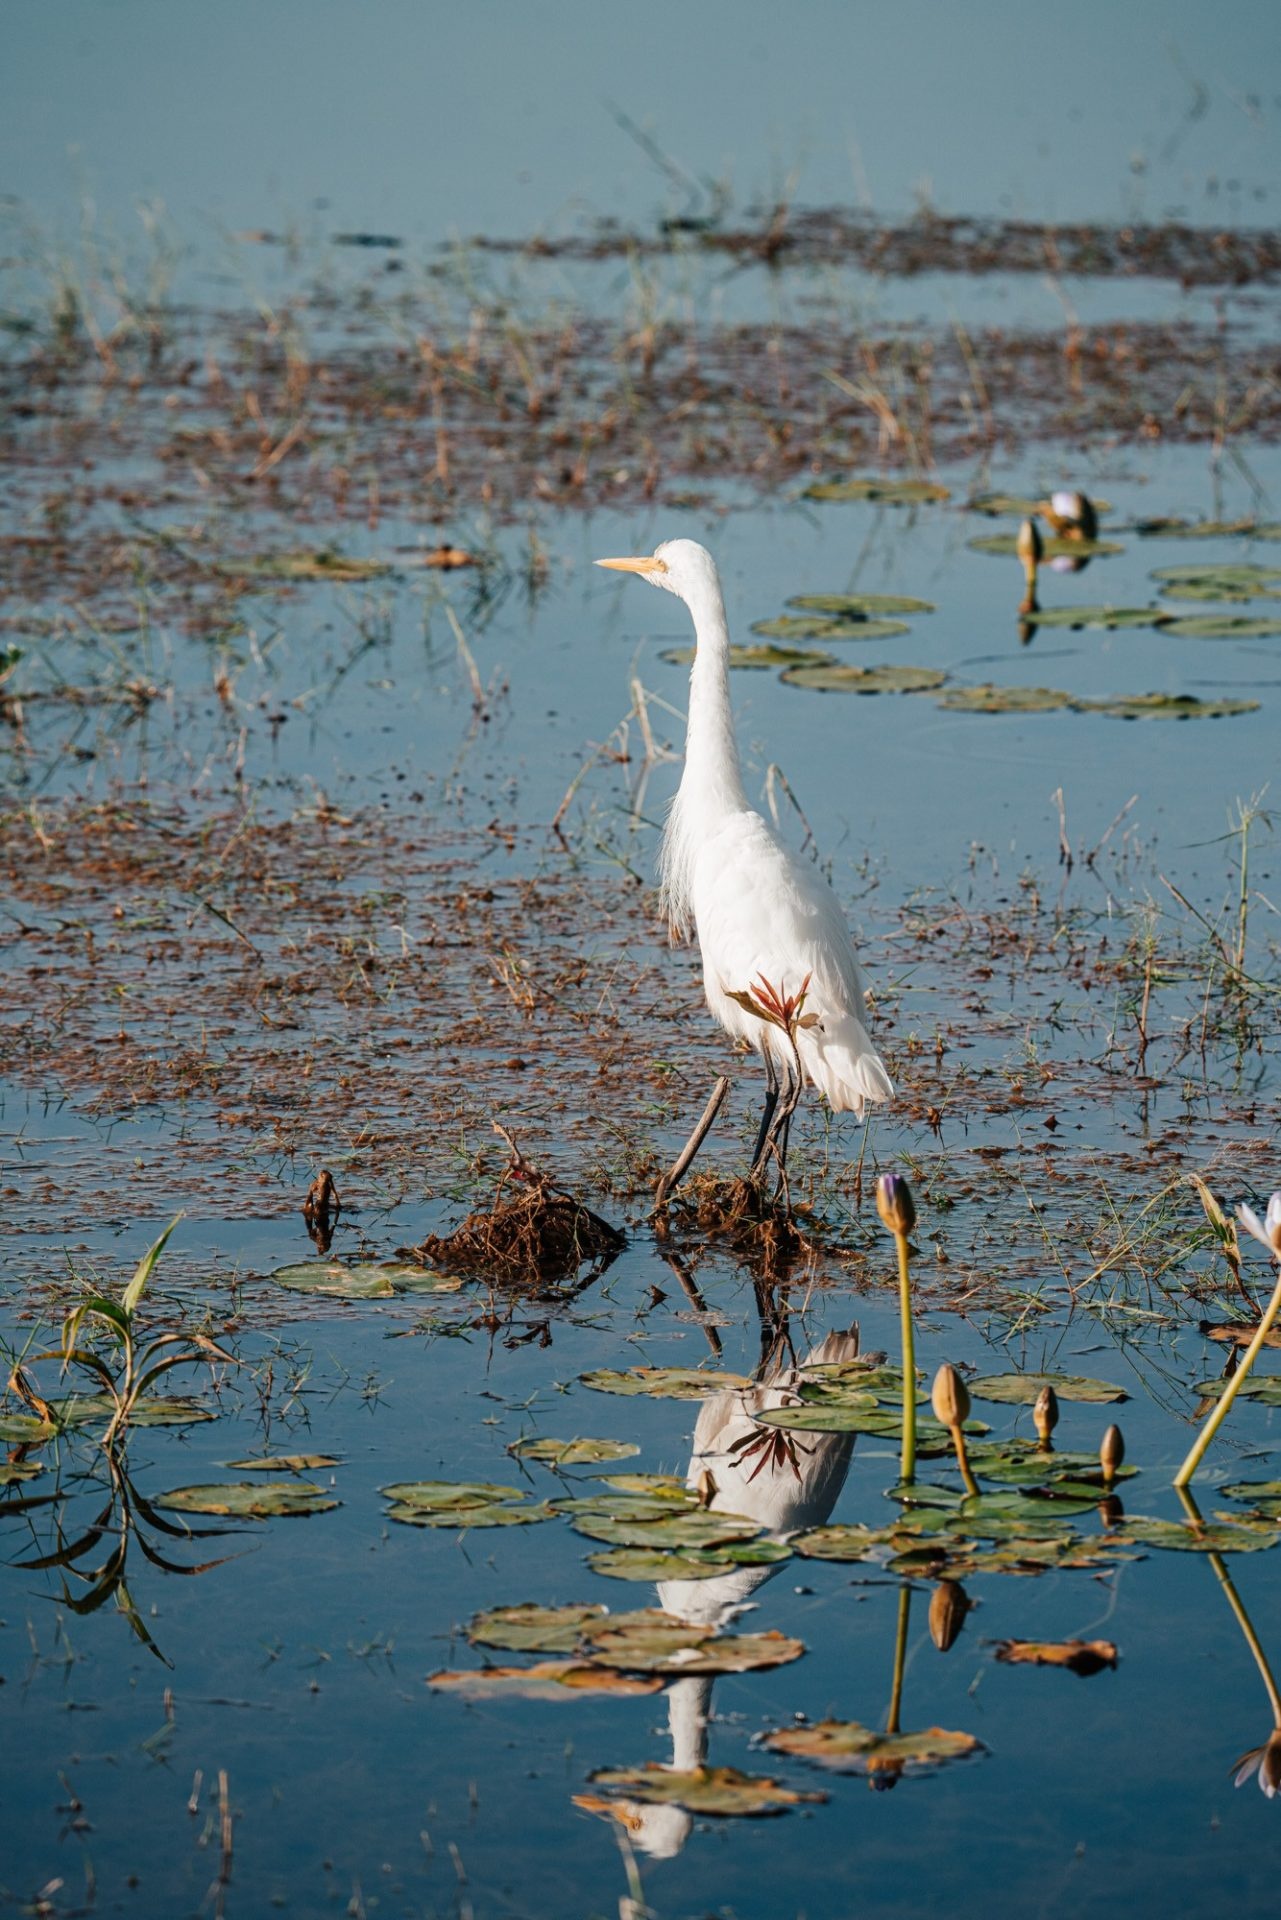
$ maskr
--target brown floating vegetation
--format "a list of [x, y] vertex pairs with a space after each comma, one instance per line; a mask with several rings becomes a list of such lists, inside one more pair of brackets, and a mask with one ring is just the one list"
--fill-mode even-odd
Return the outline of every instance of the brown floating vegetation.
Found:
[[589, 1278], [596, 1278], [625, 1246], [625, 1235], [528, 1162], [506, 1129], [496, 1125], [512, 1152], [490, 1206], [470, 1214], [452, 1233], [444, 1236], [429, 1235], [411, 1254], [425, 1265], [478, 1275], [500, 1284], [529, 1288], [575, 1280], [584, 1264], [590, 1268]]

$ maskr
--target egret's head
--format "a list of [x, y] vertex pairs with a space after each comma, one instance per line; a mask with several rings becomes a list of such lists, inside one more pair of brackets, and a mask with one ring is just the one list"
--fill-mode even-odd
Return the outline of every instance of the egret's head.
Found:
[[719, 589], [717, 570], [711, 555], [703, 546], [689, 539], [676, 539], [660, 544], [652, 556], [631, 558], [609, 558], [596, 561], [599, 566], [634, 573], [667, 590], [689, 603]]

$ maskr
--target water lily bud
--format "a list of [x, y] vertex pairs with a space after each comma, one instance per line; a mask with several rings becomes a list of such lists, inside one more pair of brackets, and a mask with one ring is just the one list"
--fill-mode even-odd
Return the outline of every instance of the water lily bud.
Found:
[[1268, 1202], [1264, 1221], [1260, 1221], [1256, 1213], [1248, 1206], [1243, 1204], [1238, 1207], [1238, 1219], [1250, 1234], [1268, 1248], [1277, 1259], [1281, 1261], [1281, 1191], [1275, 1191]]
[[693, 1485], [693, 1490], [701, 1506], [708, 1509], [719, 1490], [718, 1485], [710, 1469], [704, 1466], [699, 1471]]
[[955, 1642], [960, 1633], [971, 1604], [962, 1586], [954, 1580], [943, 1580], [937, 1586], [931, 1599], [928, 1617], [930, 1635], [938, 1651], [945, 1654]]
[[892, 1233], [904, 1235], [910, 1234], [916, 1222], [916, 1212], [910, 1188], [905, 1178], [899, 1174], [889, 1173], [881, 1176], [877, 1181], [876, 1197], [878, 1212], [883, 1224]]
[[952, 1365], [945, 1363], [937, 1370], [932, 1389], [932, 1404], [936, 1418], [949, 1430], [962, 1426], [970, 1411], [970, 1397], [963, 1380]]
[[1041, 1445], [1048, 1448], [1051, 1443], [1051, 1437], [1059, 1419], [1059, 1407], [1056, 1393], [1051, 1385], [1046, 1384], [1040, 1391], [1033, 1407], [1033, 1418]]
[[1118, 1425], [1112, 1424], [1105, 1432], [1100, 1448], [1100, 1460], [1103, 1471], [1105, 1482], [1111, 1482], [1125, 1459], [1125, 1449], [1123, 1435]]
[[1016, 542], [1016, 551], [1026, 570], [1034, 570], [1042, 558], [1043, 543], [1034, 519], [1023, 519], [1019, 529]]

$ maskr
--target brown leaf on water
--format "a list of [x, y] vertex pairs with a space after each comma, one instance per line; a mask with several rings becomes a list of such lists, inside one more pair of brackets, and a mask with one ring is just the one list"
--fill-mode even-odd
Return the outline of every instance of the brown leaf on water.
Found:
[[1053, 1643], [1008, 1639], [995, 1643], [995, 1658], [1003, 1664], [1022, 1664], [1065, 1668], [1083, 1677], [1117, 1666], [1118, 1652], [1114, 1643], [1104, 1640], [1085, 1641], [1075, 1640]]
[[[1240, 1348], [1248, 1346], [1257, 1333], [1257, 1325], [1246, 1325], [1237, 1323], [1213, 1324], [1202, 1322], [1199, 1329], [1204, 1336], [1215, 1341]], [[1281, 1329], [1274, 1329], [1265, 1336], [1263, 1345], [1273, 1348], [1281, 1348]]]
[[510, 1666], [440, 1670], [427, 1676], [427, 1684], [434, 1689], [453, 1691], [471, 1699], [492, 1695], [548, 1700], [565, 1699], [577, 1692], [631, 1696], [658, 1693], [668, 1683], [665, 1675], [627, 1673], [570, 1659], [542, 1661], [526, 1667]]

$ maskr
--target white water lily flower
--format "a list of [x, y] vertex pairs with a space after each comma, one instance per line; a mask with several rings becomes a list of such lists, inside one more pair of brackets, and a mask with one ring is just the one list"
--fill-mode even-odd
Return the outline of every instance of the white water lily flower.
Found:
[[1240, 1787], [1257, 1773], [1260, 1788], [1269, 1799], [1275, 1797], [1281, 1784], [1281, 1728], [1277, 1728], [1265, 1745], [1242, 1756], [1233, 1769], [1235, 1786]]
[[1281, 1189], [1273, 1193], [1268, 1203], [1264, 1220], [1261, 1222], [1252, 1208], [1245, 1204], [1239, 1205], [1237, 1211], [1239, 1221], [1252, 1236], [1267, 1248], [1277, 1258], [1281, 1261]]

